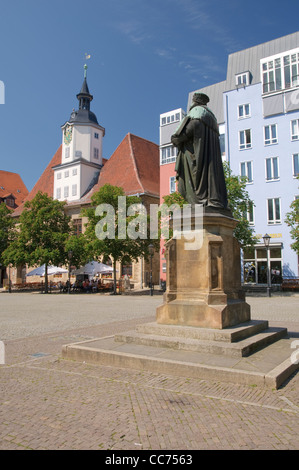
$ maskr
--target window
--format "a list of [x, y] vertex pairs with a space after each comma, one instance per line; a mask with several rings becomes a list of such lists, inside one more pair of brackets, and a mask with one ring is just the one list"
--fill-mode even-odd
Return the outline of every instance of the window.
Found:
[[121, 268], [121, 274], [123, 277], [127, 275], [128, 277], [132, 277], [132, 264], [125, 264], [127, 265], [122, 265]]
[[251, 143], [251, 129], [246, 129], [248, 130], [243, 130], [239, 132], [239, 150], [251, 148], [252, 144]]
[[278, 157], [269, 157], [271, 158], [266, 158], [266, 180], [269, 181], [273, 180], [277, 180], [279, 179], [278, 162]]
[[73, 219], [73, 223], [74, 233], [75, 236], [78, 236], [82, 234], [82, 219]]
[[299, 49], [295, 49], [293, 50], [276, 56], [270, 57], [265, 60], [261, 61], [261, 71], [263, 87], [263, 93], [266, 93], [290, 88], [299, 85]]
[[267, 200], [268, 212], [268, 224], [272, 224], [281, 223], [281, 221], [280, 198], [272, 198], [274, 199], [269, 199]]
[[240, 172], [242, 177], [246, 177], [248, 182], [250, 183], [253, 182], [252, 167], [252, 161], [247, 161], [245, 162], [241, 162], [240, 167]]
[[65, 187], [64, 188], [64, 196], [66, 199], [69, 195], [69, 187], [67, 186]]
[[250, 225], [254, 225], [254, 204], [252, 203], [250, 203], [247, 209], [247, 211], [245, 211], [243, 215], [248, 221]]
[[299, 139], [299, 119], [295, 120], [292, 120], [291, 123], [291, 139], [292, 141], [297, 140]]
[[161, 150], [161, 164], [164, 164], [174, 162], [176, 161], [177, 152], [177, 148], [171, 145], [169, 146], [163, 147]]
[[94, 133], [94, 137], [95, 139], [99, 139], [99, 134], [98, 133]]
[[[245, 283], [250, 282], [259, 283], [263, 284], [267, 283], [267, 251], [264, 246], [257, 245], [253, 248], [248, 248], [244, 250], [243, 267], [244, 265], [244, 279]], [[281, 283], [281, 269], [282, 265], [281, 252], [281, 244], [277, 244], [276, 246], [269, 246], [270, 259], [271, 279], [273, 284], [277, 284]]]
[[9, 197], [5, 199], [5, 201], [6, 205], [10, 207], [14, 207], [15, 203], [15, 202], [14, 198]]
[[61, 179], [61, 172], [60, 172], [58, 173], [57, 174], [57, 179]]
[[70, 156], [70, 147], [66, 147], [65, 150], [65, 158], [69, 158]]
[[225, 134], [221, 134], [220, 132], [219, 136], [220, 144], [220, 151], [222, 156], [225, 156]]
[[74, 176], [77, 175], [77, 168], [74, 168], [72, 171], [72, 175]]
[[176, 191], [176, 177], [174, 176], [172, 177], [170, 177], [170, 194]]
[[99, 158], [99, 149], [98, 148], [94, 148], [94, 158], [97, 159]]
[[82, 151], [78, 150], [76, 151], [75, 152], [75, 157], [80, 158], [82, 157]]
[[250, 105], [248, 104], [243, 104], [238, 106], [238, 118], [241, 119], [247, 118], [250, 117]]
[[264, 127], [264, 144], [267, 145], [275, 144], [278, 142], [277, 133], [277, 126], [276, 124], [272, 124]]
[[69, 171], [68, 170], [64, 172], [64, 177], [67, 178], [69, 177]]
[[237, 86], [244, 85], [249, 85], [249, 73], [248, 71], [236, 75], [236, 84]]
[[299, 176], [299, 154], [297, 153], [298, 154], [293, 154], [293, 176], [295, 177]]
[[268, 62], [263, 63], [262, 67], [263, 89], [264, 93], [268, 92], [282, 89], [282, 85], [281, 64], [281, 60], [282, 59], [278, 58], [274, 60], [276, 61], [271, 60]]
[[60, 199], [61, 197], [61, 188], [56, 188], [56, 199]]
[[175, 112], [166, 116], [161, 117], [161, 126], [163, 126], [167, 124], [170, 124], [174, 122], [180, 121], [183, 117], [183, 112]]
[[72, 196], [76, 196], [77, 194], [77, 184], [73, 184], [72, 187]]

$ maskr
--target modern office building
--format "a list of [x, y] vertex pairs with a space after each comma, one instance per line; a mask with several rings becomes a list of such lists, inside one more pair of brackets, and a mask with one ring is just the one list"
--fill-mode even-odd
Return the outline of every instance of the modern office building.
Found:
[[[220, 138], [223, 158], [229, 162], [233, 174], [247, 176], [248, 180], [246, 188], [255, 205], [248, 216], [251, 225], [259, 240], [254, 249], [243, 251], [244, 281], [262, 284], [267, 282], [267, 254], [262, 237], [267, 233], [271, 236], [269, 266], [273, 283], [280, 283], [282, 278], [298, 276], [298, 257], [291, 247], [290, 229], [284, 222], [291, 203], [299, 195], [298, 182], [296, 178], [299, 174], [299, 31], [287, 36], [229, 55], [226, 80], [196, 91], [205, 92], [210, 98], [209, 106], [216, 116], [219, 124]], [[172, 113], [161, 114], [160, 133], [160, 188], [166, 190], [166, 178], [169, 183], [175, 175], [174, 170], [175, 163], [163, 159], [163, 149], [171, 144], [167, 134], [172, 134], [172, 124], [161, 120]], [[192, 103], [193, 92], [188, 94], [187, 111]], [[163, 279], [163, 262], [162, 258], [161, 276]], [[173, 150], [169, 147], [168, 153], [172, 156]]]

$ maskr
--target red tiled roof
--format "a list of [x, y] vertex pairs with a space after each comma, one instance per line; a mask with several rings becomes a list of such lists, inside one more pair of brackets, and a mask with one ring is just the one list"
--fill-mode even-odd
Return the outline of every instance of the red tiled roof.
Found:
[[150, 195], [159, 196], [159, 175], [160, 171], [159, 164], [159, 149], [158, 145], [154, 143], [129, 133], [128, 133], [107, 162], [101, 171], [98, 183], [92, 189], [85, 199], [89, 201], [91, 197], [99, 188], [108, 183], [117, 186], [122, 187], [127, 195], [140, 193], [139, 194], [145, 193]]
[[28, 194], [28, 190], [19, 174], [2, 170], [0, 170], [0, 198], [4, 198], [11, 194], [15, 197], [15, 205], [20, 206]]
[[[52, 197], [53, 196], [54, 176], [54, 172], [52, 167], [61, 163], [62, 151], [62, 144], [58, 149], [46, 168], [37, 182], [26, 198], [25, 197], [24, 203], [33, 199], [36, 194], [40, 191], [47, 194]], [[13, 216], [19, 216], [24, 208], [24, 204], [23, 204], [15, 210]]]
[[[157, 144], [128, 133], [109, 159], [103, 159], [103, 166], [98, 181], [89, 192], [78, 201], [70, 202], [68, 206], [77, 205], [81, 203], [88, 204], [91, 200], [92, 194], [99, 190], [99, 188], [108, 183], [117, 186], [122, 187], [127, 195], [147, 193], [146, 194], [159, 197], [159, 175], [160, 171], [159, 164], [159, 148]], [[60, 146], [45, 170], [30, 193], [29, 193], [24, 202], [32, 200], [39, 190], [51, 196], [53, 195], [54, 176], [53, 166], [61, 164], [62, 152], [62, 146]], [[14, 211], [14, 216], [19, 216], [23, 209], [23, 204]]]

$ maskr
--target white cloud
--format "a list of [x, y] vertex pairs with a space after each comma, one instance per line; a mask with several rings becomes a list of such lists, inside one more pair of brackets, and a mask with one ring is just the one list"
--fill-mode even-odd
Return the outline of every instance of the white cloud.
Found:
[[172, 0], [179, 6], [182, 12], [182, 22], [185, 20], [191, 29], [200, 33], [200, 38], [212, 42], [216, 42], [226, 49], [228, 53], [239, 48], [239, 44], [228, 29], [218, 23], [213, 16], [214, 11], [212, 2], [207, 2], [204, 0]]
[[126, 36], [133, 42], [139, 44], [145, 41], [146, 40], [150, 40], [152, 35], [145, 31], [144, 25], [141, 22], [137, 20], [131, 19], [132, 20], [124, 21], [116, 21], [114, 24], [117, 30]]

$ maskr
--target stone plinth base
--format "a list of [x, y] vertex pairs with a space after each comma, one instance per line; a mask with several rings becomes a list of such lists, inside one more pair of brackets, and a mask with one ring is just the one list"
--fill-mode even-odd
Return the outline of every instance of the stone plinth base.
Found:
[[166, 325], [151, 323], [141, 325], [133, 331], [129, 331], [110, 337], [101, 338], [65, 345], [62, 350], [62, 358], [67, 359], [115, 367], [125, 368], [184, 377], [251, 385], [264, 387], [277, 388], [294, 372], [299, 368], [298, 364], [293, 364], [290, 359], [290, 351], [292, 338], [287, 338], [287, 330], [282, 328], [269, 328], [267, 322], [253, 320], [242, 325], [220, 330], [213, 329]]
[[[245, 301], [245, 297], [241, 287], [240, 245], [232, 234], [237, 223], [232, 217], [221, 213], [211, 212], [204, 208], [201, 213], [181, 218], [181, 231], [176, 230], [176, 236], [166, 243], [167, 277], [167, 289], [164, 295], [164, 304], [157, 309], [156, 319], [158, 324], [166, 324], [223, 329], [250, 320], [250, 307]], [[184, 229], [184, 226], [189, 226], [189, 230]]]
[[229, 301], [224, 305], [210, 305], [200, 301], [174, 300], [157, 308], [156, 313], [156, 319], [159, 324], [177, 325], [221, 329], [242, 323], [248, 321], [250, 318], [250, 307], [245, 301]]
[[115, 341], [130, 344], [131, 343], [158, 348], [189, 351], [234, 357], [247, 357], [259, 350], [279, 340], [287, 335], [287, 329], [283, 328], [268, 328], [268, 321], [250, 321], [234, 327], [220, 330], [208, 328], [200, 328], [166, 325], [160, 325], [156, 323], [146, 324], [137, 327], [135, 331], [131, 331], [115, 335]]

